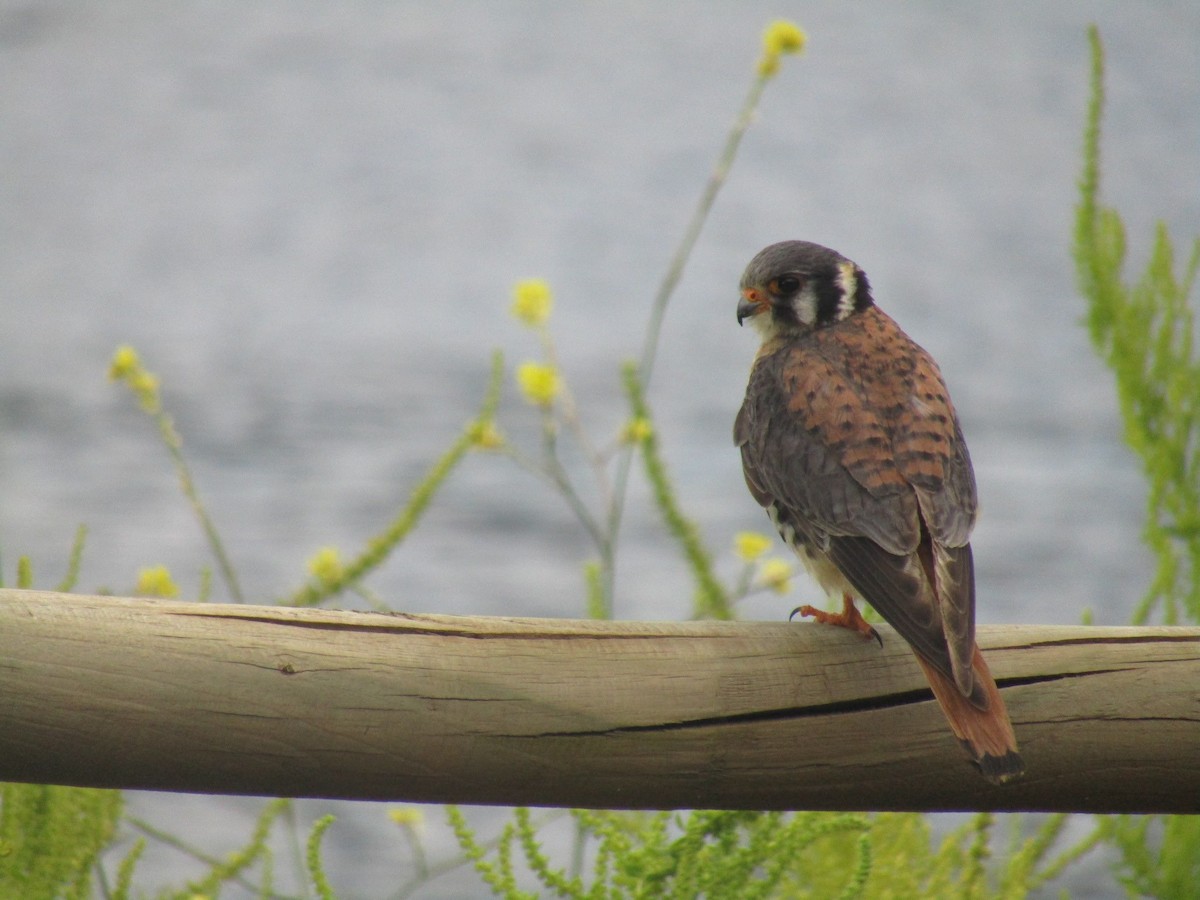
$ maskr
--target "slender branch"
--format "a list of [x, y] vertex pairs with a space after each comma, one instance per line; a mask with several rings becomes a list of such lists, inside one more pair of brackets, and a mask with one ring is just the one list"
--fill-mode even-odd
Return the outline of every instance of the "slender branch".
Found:
[[475, 445], [480, 427], [491, 422], [498, 402], [503, 375], [503, 360], [498, 352], [494, 357], [489, 383], [477, 417], [463, 431], [447, 451], [437, 460], [414, 490], [405, 506], [383, 532], [368, 540], [366, 548], [333, 578], [312, 582], [297, 590], [284, 603], [295, 606], [313, 606], [353, 585], [384, 561], [396, 546], [403, 541], [415, 526], [439, 489], [456, 466]]
[[[765, 87], [774, 73], [761, 68], [754, 80], [683, 235], [674, 253], [654, 298], [637, 371], [638, 380], [644, 391], [649, 388], [667, 307], [720, 191], [726, 181], [743, 138], [753, 120]], [[608, 539], [615, 549], [623, 515], [634, 449], [631, 445], [619, 455], [608, 512]], [[604, 567], [604, 586], [607, 596], [613, 597], [615, 589], [615, 556]]]

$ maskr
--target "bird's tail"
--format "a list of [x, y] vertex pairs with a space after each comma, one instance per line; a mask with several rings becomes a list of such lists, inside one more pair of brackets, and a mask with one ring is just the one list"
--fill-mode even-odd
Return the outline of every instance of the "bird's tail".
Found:
[[953, 681], [917, 655], [918, 660], [947, 719], [953, 732], [978, 766], [986, 779], [995, 784], [1002, 784], [1020, 776], [1025, 770], [1024, 762], [1018, 751], [1016, 739], [1003, 699], [977, 645], [974, 649], [972, 667], [977, 683], [983, 686], [987, 704], [982, 708], [972, 703], [970, 698], [963, 695]]

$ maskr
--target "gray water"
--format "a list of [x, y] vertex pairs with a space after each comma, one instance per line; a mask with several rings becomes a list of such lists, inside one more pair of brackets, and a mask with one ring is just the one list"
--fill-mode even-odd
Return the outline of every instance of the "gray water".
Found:
[[[31, 554], [43, 587], [58, 581], [76, 524], [90, 527], [80, 589], [130, 590], [138, 567], [163, 562], [191, 594], [210, 558], [150, 423], [104, 374], [114, 347], [131, 342], [160, 376], [199, 485], [252, 598], [269, 600], [300, 584], [306, 558], [327, 543], [351, 553], [388, 520], [428, 465], [475, 412], [493, 346], [505, 349], [511, 367], [538, 348], [508, 313], [510, 284], [522, 277], [547, 277], [558, 295], [552, 329], [593, 438], [605, 442], [627, 417], [616, 367], [639, 351], [652, 296], [746, 90], [765, 22], [785, 14], [810, 31], [808, 52], [784, 61], [668, 312], [651, 396], [664, 452], [688, 510], [732, 576], [731, 534], [768, 525], [746, 493], [728, 434], [756, 341], [734, 323], [737, 276], [761, 245], [796, 236], [834, 246], [868, 270], [880, 304], [942, 363], [972, 449], [984, 511], [975, 538], [981, 622], [1076, 623], [1086, 607], [1102, 625], [1126, 622], [1150, 575], [1139, 537], [1144, 492], [1136, 461], [1122, 444], [1110, 379], [1087, 345], [1068, 252], [1087, 78], [1086, 24], [1099, 23], [1109, 52], [1104, 194], [1124, 215], [1137, 268], [1160, 218], [1182, 244], [1200, 232], [1200, 6], [1192, 2], [816, 3], [597, 4], [525, 3], [0, 3], [0, 547], [9, 579], [18, 554]], [[582, 614], [580, 563], [593, 553], [561, 499], [498, 456], [475, 455], [455, 475], [418, 530], [370, 584], [397, 609], [451, 613], [573, 616]], [[691, 582], [636, 479], [621, 554], [618, 617], [675, 620], [690, 615]], [[330, 873], [348, 896], [384, 896], [409, 875], [407, 849], [378, 806], [302, 802], [303, 822], [333, 810], [340, 820], [327, 839]], [[131, 810], [216, 853], [243, 840], [257, 801], [131, 793]], [[157, 845], [142, 863], [143, 886], [181, 881], [198, 867]], [[509, 389], [500, 422], [512, 438], [536, 449], [536, 417]], [[747, 600], [744, 618], [777, 620], [816, 588], [799, 581], [790, 596]], [[423, 897], [480, 894], [470, 872], [436, 881]], [[1112, 890], [1099, 862], [1073, 876], [1076, 893]], [[435, 860], [454, 852], [435, 807], [426, 834]], [[500, 811], [476, 810], [481, 829], [495, 828]]]

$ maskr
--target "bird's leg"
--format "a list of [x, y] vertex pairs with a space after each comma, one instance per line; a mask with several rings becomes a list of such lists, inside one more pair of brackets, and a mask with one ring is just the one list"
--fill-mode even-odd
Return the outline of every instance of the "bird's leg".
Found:
[[798, 614], [803, 617], [810, 617], [821, 623], [847, 628], [869, 638], [874, 638], [882, 648], [882, 639], [878, 633], [862, 616], [858, 610], [851, 595], [844, 592], [843, 599], [843, 611], [839, 613], [833, 613], [808, 605], [803, 605], [793, 610], [789, 619], [793, 618]]

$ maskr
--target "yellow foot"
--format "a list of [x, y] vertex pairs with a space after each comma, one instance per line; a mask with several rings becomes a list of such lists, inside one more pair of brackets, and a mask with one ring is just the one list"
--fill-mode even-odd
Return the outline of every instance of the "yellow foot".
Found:
[[852, 597], [847, 594], [844, 598], [843, 612], [839, 613], [833, 613], [808, 605], [802, 605], [793, 610], [789, 617], [789, 621], [798, 614], [803, 617], [810, 617], [820, 623], [846, 628], [861, 634], [865, 637], [872, 638], [882, 647], [882, 639], [878, 633], [862, 616], [855, 605]]

